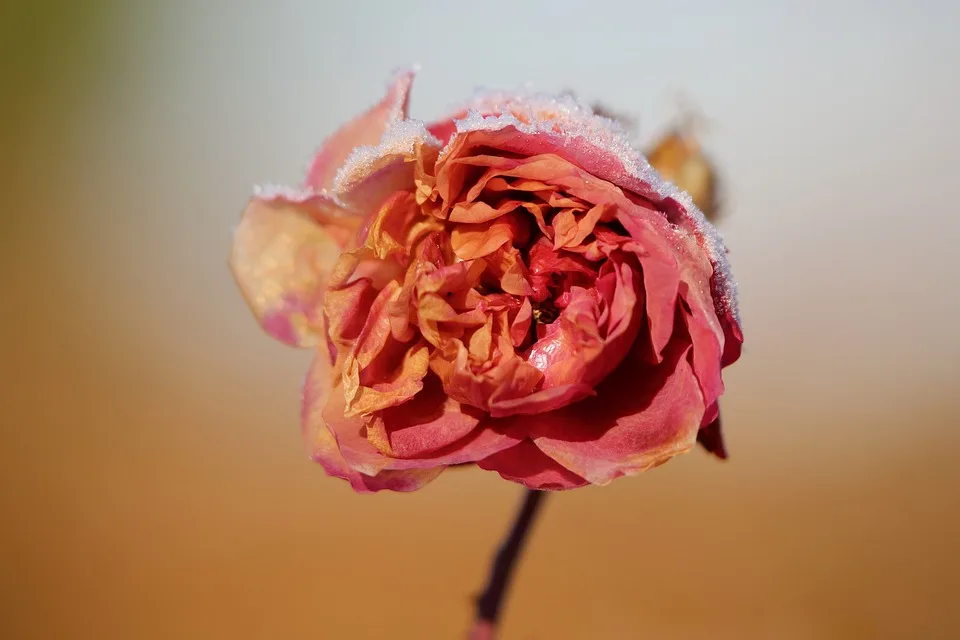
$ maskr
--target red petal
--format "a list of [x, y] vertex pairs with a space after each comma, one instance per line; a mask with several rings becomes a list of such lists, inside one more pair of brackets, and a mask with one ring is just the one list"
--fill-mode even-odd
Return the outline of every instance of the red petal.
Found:
[[446, 396], [440, 381], [435, 375], [431, 374], [423, 379], [424, 387], [413, 399], [401, 405], [386, 409], [378, 413], [368, 428], [367, 437], [377, 448], [393, 457], [406, 458], [423, 458], [465, 437], [479, 424], [482, 413], [470, 407], [466, 407]]
[[659, 365], [651, 365], [643, 361], [636, 348], [622, 366], [596, 388], [597, 395], [555, 412], [530, 417], [525, 425], [537, 446], [560, 464], [595, 484], [606, 484], [619, 476], [643, 471], [691, 449], [705, 412], [702, 396], [689, 361], [690, 339], [681, 331], [674, 337]]
[[560, 490], [577, 488], [589, 484], [586, 480], [561, 466], [548, 457], [529, 440], [525, 440], [514, 446], [477, 462], [481, 468], [499, 473], [505, 479], [522, 484], [531, 489], [542, 490]]

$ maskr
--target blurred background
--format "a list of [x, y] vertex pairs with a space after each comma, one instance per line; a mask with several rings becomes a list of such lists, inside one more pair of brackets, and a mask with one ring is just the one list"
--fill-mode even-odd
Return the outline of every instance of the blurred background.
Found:
[[519, 488], [478, 470], [453, 470], [416, 494], [359, 496], [306, 460], [298, 430], [299, 385], [310, 356], [265, 338], [243, 304], [226, 265], [233, 227], [256, 182], [298, 183], [314, 149], [336, 126], [378, 100], [394, 66], [422, 63], [411, 104], [414, 117], [435, 118], [479, 87], [567, 90], [637, 119], [638, 143], [648, 145], [675, 123], [677, 91], [691, 99], [714, 123], [701, 141], [719, 169], [726, 213], [720, 222], [740, 287], [746, 338], [744, 358], [727, 372], [723, 410], [731, 459], [723, 464], [697, 450], [645, 475], [550, 497], [518, 572], [503, 618], [503, 639], [685, 639], [960, 638], [960, 541], [958, 400], [960, 396], [958, 156], [957, 4], [945, 2], [518, 2], [334, 2], [9, 0], [0, 11], [2, 178], [6, 205], [0, 230], [2, 461], [0, 465], [0, 636], [7, 638], [459, 638], [465, 631], [492, 552], [521, 498]]

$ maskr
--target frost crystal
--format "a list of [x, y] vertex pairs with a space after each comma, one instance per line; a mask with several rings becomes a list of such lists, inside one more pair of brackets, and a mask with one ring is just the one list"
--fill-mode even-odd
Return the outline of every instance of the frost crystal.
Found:
[[[557, 97], [538, 93], [511, 95], [500, 93], [491, 93], [474, 97], [466, 117], [456, 122], [458, 134], [473, 131], [498, 131], [511, 126], [521, 133], [548, 136], [561, 148], [575, 146], [583, 150], [587, 158], [596, 162], [600, 170], [588, 169], [599, 177], [660, 200], [674, 200], [682, 209], [687, 222], [692, 227], [714, 266], [721, 310], [730, 313], [740, 325], [736, 286], [728, 263], [725, 246], [717, 229], [707, 220], [688, 194], [662, 178], [641, 153], [636, 150], [620, 125], [611, 119], [594, 114], [588, 106], [569, 95]], [[610, 158], [621, 165], [613, 170], [609, 165]], [[483, 113], [500, 113], [485, 117]]]
[[334, 193], [343, 193], [358, 181], [371, 174], [383, 165], [385, 159], [399, 155], [408, 157], [413, 155], [417, 143], [424, 143], [439, 147], [440, 143], [427, 129], [425, 124], [418, 120], [397, 120], [385, 131], [378, 145], [358, 147], [354, 149], [336, 175], [333, 185]]

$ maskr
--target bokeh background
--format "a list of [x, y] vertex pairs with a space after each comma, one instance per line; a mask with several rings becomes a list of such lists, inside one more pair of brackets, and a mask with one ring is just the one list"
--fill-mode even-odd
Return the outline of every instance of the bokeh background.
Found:
[[721, 464], [698, 450], [643, 476], [551, 497], [521, 565], [503, 619], [503, 639], [721, 639], [960, 638], [960, 508], [960, 411], [958, 150], [957, 3], [942, 2], [453, 2], [39, 1], [8, 1], [0, 11], [3, 216], [0, 228], [0, 408], [0, 636], [7, 638], [459, 638], [465, 632], [487, 562], [521, 495], [517, 487], [479, 470], [453, 470], [418, 494], [360, 496], [307, 461], [298, 434], [298, 386], [310, 355], [271, 342], [254, 326], [225, 265], [234, 226], [255, 182], [296, 183], [316, 146], [335, 126], [377, 100], [394, 66], [422, 63], [411, 104], [415, 117], [435, 117], [479, 86], [575, 91], [639, 119], [638, 141], [646, 144], [673, 123], [677, 91], [694, 101], [715, 124], [702, 141], [720, 168], [727, 212], [721, 223], [741, 290], [746, 339], [744, 358], [727, 372], [724, 408], [731, 460]]

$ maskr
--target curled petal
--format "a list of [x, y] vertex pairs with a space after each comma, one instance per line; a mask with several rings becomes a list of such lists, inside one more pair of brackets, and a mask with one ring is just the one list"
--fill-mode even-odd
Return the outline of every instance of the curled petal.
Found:
[[355, 148], [361, 146], [375, 145], [379, 143], [384, 133], [392, 123], [403, 120], [407, 115], [409, 93], [414, 77], [413, 70], [406, 70], [398, 73], [392, 81], [384, 98], [376, 105], [340, 128], [325, 141], [313, 159], [308, 170], [306, 185], [316, 190], [331, 189], [335, 175]]
[[330, 366], [327, 357], [322, 353], [317, 355], [304, 383], [301, 419], [301, 427], [303, 438], [312, 459], [320, 464], [328, 475], [346, 480], [356, 492], [374, 492], [382, 490], [399, 491], [415, 491], [443, 472], [444, 466], [419, 469], [389, 470], [376, 470], [368, 475], [348, 464], [333, 433], [323, 419], [323, 408], [330, 399], [338, 395], [342, 398], [340, 388], [330, 389]]
[[527, 269], [519, 252], [514, 246], [503, 246], [483, 258], [500, 284], [500, 288], [506, 293], [519, 296], [528, 296], [534, 294], [530, 284]]
[[547, 326], [545, 335], [531, 348], [527, 361], [544, 374], [543, 385], [547, 387], [572, 384], [579, 382], [589, 385], [594, 381], [589, 379], [588, 372], [590, 364], [599, 357], [603, 349], [603, 339], [600, 335], [597, 325], [597, 302], [584, 288], [574, 286], [570, 303], [562, 312], [558, 320]]
[[299, 194], [276, 193], [256, 195], [249, 201], [234, 236], [230, 264], [233, 273], [248, 304], [263, 328], [276, 339], [293, 346], [309, 347], [322, 342], [322, 298], [326, 280], [342, 247], [359, 224], [358, 219], [347, 212], [337, 200], [324, 194]]
[[555, 230], [554, 243], [554, 249], [579, 246], [587, 236], [593, 232], [596, 225], [601, 219], [612, 220], [614, 208], [608, 205], [595, 205], [583, 216], [578, 219], [572, 209], [565, 209], [555, 217], [553, 224]]
[[496, 355], [477, 372], [473, 366], [468, 348], [458, 339], [450, 340], [443, 350], [436, 350], [431, 361], [431, 370], [439, 376], [448, 395], [462, 403], [486, 410], [502, 401], [527, 396], [536, 388], [543, 376], [539, 371], [514, 354], [511, 339], [506, 336], [497, 336]]
[[547, 456], [529, 440], [523, 440], [518, 444], [477, 462], [478, 466], [489, 471], [496, 471], [505, 479], [520, 483], [532, 490], [563, 490], [585, 486], [588, 481], [565, 468]]

